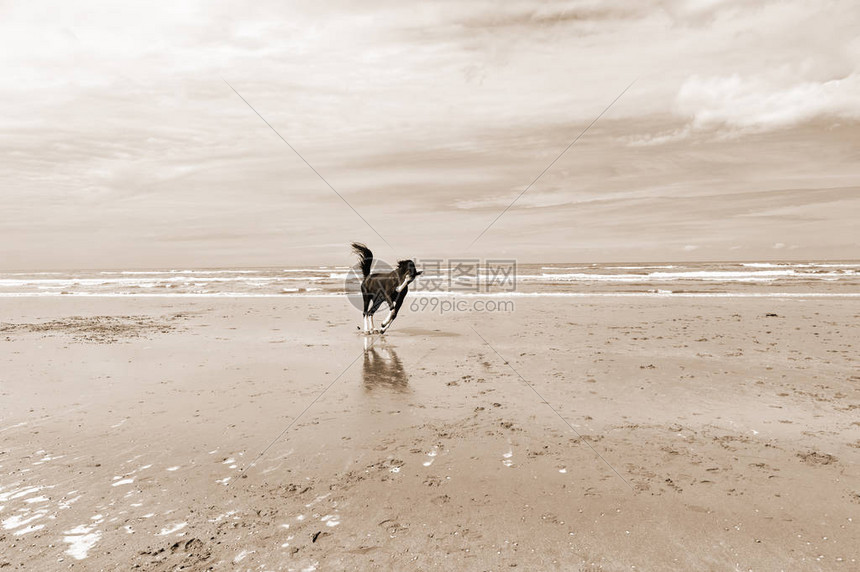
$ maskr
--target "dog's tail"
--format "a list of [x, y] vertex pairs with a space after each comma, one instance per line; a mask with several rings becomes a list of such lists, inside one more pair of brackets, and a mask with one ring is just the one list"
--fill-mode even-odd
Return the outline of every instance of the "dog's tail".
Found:
[[351, 244], [354, 253], [358, 255], [360, 260], [360, 264], [363, 276], [367, 277], [370, 273], [373, 260], [373, 253], [367, 246], [361, 243], [355, 242]]

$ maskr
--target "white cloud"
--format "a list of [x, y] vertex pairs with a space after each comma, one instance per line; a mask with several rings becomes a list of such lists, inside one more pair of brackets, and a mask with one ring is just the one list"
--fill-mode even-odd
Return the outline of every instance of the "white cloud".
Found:
[[706, 129], [726, 126], [747, 131], [763, 131], [792, 126], [818, 118], [835, 118], [860, 119], [860, 74], [855, 73], [843, 78], [820, 81], [805, 81], [796, 77], [791, 77], [786, 70], [777, 76], [743, 77], [736, 74], [719, 77], [706, 77], [692, 76], [682, 85], [676, 99], [677, 111], [691, 119], [692, 126], [697, 129]]

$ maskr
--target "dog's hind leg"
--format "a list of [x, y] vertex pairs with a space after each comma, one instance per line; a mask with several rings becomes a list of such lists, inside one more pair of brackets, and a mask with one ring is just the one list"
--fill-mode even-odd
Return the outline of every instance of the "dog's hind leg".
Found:
[[363, 291], [363, 306], [362, 310], [363, 318], [363, 333], [368, 334], [372, 332], [371, 307], [373, 303], [373, 295]]
[[383, 298], [381, 296], [377, 296], [377, 297], [373, 299], [370, 307], [368, 313], [370, 324], [370, 332], [373, 333], [374, 331], [374, 327], [373, 316], [383, 302]]

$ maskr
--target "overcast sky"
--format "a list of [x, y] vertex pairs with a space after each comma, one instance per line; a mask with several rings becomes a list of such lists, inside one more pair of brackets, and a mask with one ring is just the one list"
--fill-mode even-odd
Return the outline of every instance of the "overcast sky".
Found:
[[[618, 261], [860, 258], [860, 11], [855, 0], [776, 1], [436, 2], [147, 2], [0, 2], [0, 211], [1, 269], [188, 267], [350, 263], [347, 242], [363, 239], [382, 257], [516, 257], [523, 261]], [[634, 79], [636, 83], [473, 247], [470, 242]], [[228, 81], [393, 247], [392, 251], [224, 82]]]

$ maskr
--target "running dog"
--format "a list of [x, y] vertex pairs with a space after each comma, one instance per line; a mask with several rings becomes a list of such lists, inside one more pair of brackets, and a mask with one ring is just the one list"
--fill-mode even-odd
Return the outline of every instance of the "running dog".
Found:
[[353, 252], [358, 255], [363, 278], [361, 284], [361, 290], [363, 301], [363, 331], [367, 334], [374, 333], [373, 316], [382, 303], [386, 302], [389, 308], [389, 313], [378, 332], [383, 334], [396, 317], [408, 292], [408, 285], [418, 277], [424, 271], [418, 271], [412, 260], [400, 260], [396, 268], [390, 272], [384, 273], [371, 273], [371, 268], [373, 261], [373, 253], [366, 245], [359, 243], [352, 243]]

